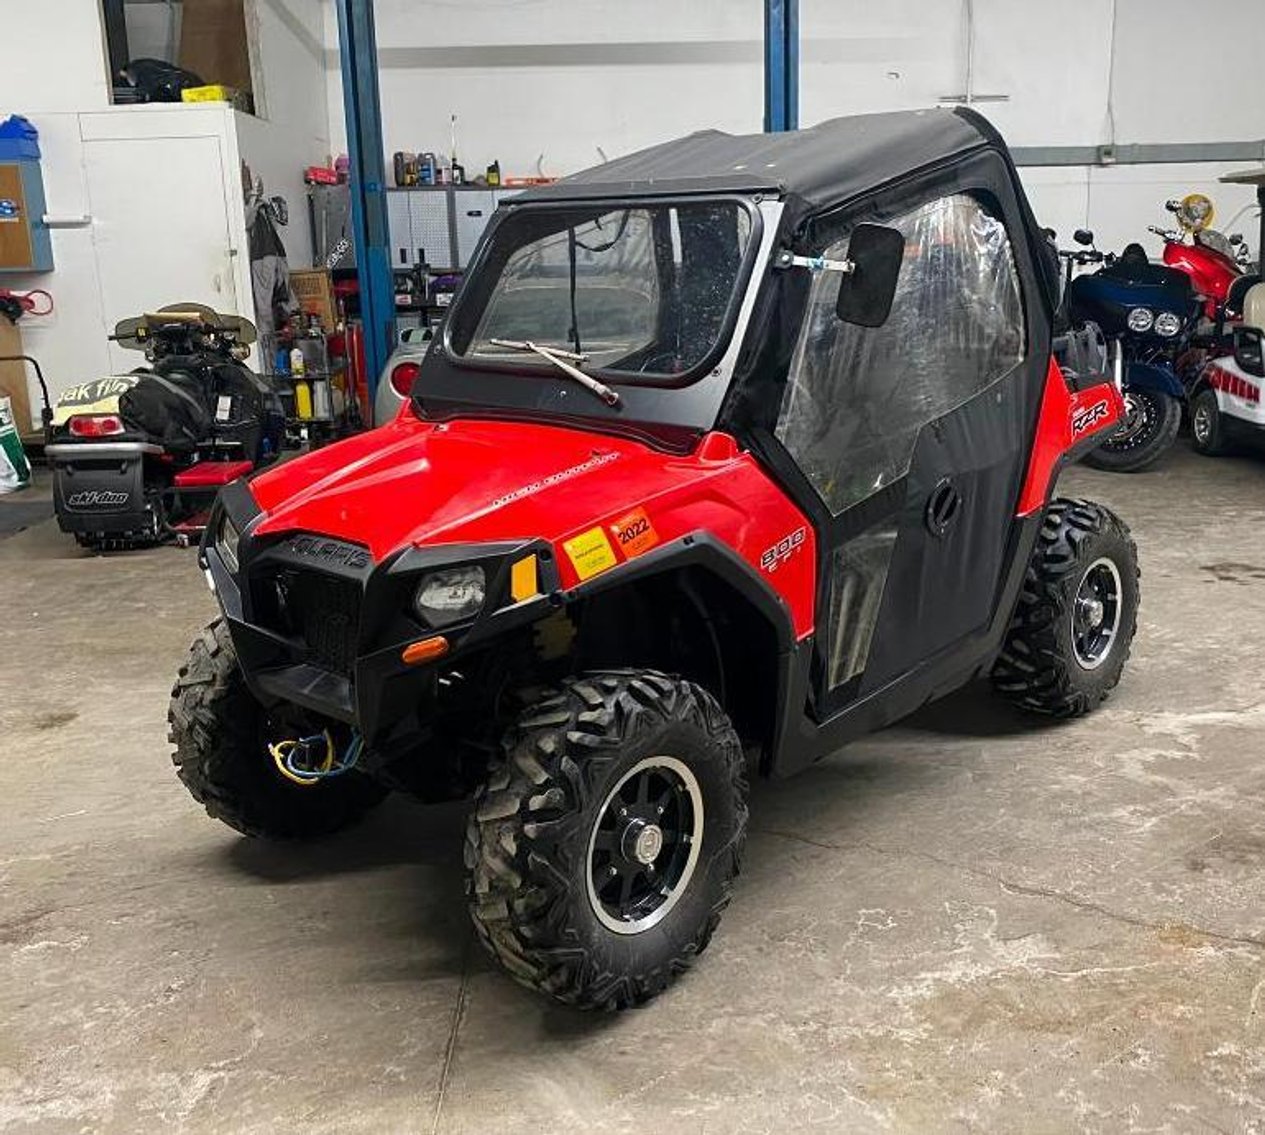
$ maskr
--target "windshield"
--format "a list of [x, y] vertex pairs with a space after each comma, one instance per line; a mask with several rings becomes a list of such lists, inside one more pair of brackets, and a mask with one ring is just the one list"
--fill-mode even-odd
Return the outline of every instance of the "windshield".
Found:
[[731, 308], [752, 229], [751, 217], [742, 202], [708, 201], [611, 206], [525, 207], [507, 216], [494, 230], [482, 261], [452, 315], [451, 344], [454, 355], [472, 362], [512, 363], [516, 367], [551, 369], [551, 360], [535, 349], [564, 353], [579, 369], [603, 371], [612, 382], [683, 377], [705, 361], [718, 343]]

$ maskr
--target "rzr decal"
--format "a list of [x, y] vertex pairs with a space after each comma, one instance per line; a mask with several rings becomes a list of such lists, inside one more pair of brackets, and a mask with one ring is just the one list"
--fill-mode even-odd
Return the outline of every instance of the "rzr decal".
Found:
[[638, 507], [613, 522], [609, 527], [625, 557], [630, 558], [641, 554], [659, 543], [659, 538], [644, 508]]
[[1073, 436], [1084, 433], [1109, 415], [1110, 410], [1108, 402], [1104, 399], [1089, 407], [1077, 411], [1073, 414], [1071, 426]]
[[765, 550], [760, 557], [760, 563], [761, 569], [771, 573], [777, 570], [781, 563], [787, 560], [802, 547], [806, 539], [806, 529], [801, 527], [779, 540], [777, 544]]

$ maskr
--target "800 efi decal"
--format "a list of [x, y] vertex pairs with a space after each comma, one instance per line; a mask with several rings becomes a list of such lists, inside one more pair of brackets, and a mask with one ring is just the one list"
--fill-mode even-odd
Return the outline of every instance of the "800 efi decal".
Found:
[[762, 552], [760, 558], [760, 565], [762, 570], [772, 573], [782, 564], [801, 549], [806, 539], [806, 530], [803, 526], [779, 540], [776, 544]]

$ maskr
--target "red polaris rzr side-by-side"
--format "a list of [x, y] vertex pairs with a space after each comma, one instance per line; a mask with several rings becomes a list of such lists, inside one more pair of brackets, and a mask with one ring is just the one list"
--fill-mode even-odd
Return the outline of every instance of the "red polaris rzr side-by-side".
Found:
[[1125, 525], [1101, 505], [1050, 497], [1059, 468], [1119, 423], [1122, 400], [1109, 381], [1066, 375], [1050, 360], [1058, 272], [999, 135], [973, 112], [926, 111], [839, 119], [799, 133], [735, 137], [710, 131], [656, 147], [521, 195], [500, 207], [405, 407], [391, 424], [225, 488], [199, 555], [223, 614], [195, 640], [169, 712], [179, 776], [210, 813], [251, 836], [318, 837], [350, 824], [393, 789], [431, 800], [474, 795], [465, 851], [470, 909], [480, 940], [517, 980], [572, 1005], [622, 1008], [654, 997], [705, 948], [730, 897], [746, 834], [748, 772], [785, 775], [984, 673], [1019, 706], [1058, 717], [1089, 712], [1118, 682], [1134, 632], [1139, 589], [1135, 550]]

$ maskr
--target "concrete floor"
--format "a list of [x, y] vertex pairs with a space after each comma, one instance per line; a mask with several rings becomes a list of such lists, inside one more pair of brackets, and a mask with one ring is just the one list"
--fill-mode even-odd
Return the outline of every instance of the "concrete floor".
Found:
[[1144, 597], [1135, 655], [1118, 695], [1091, 719], [1044, 729], [1012, 714], [978, 690], [964, 692], [786, 782], [756, 787], [746, 873], [715, 941], [694, 972], [648, 1009], [615, 1017], [576, 1016], [522, 991], [494, 970], [474, 946], [461, 904], [460, 810], [392, 801], [362, 828], [314, 849], [249, 843], [203, 816], [170, 771], [164, 732], [168, 687], [192, 633], [214, 609], [190, 552], [171, 548], [99, 560], [83, 555], [49, 523], [0, 542], [0, 1131], [125, 1131], [168, 1126], [185, 1131], [701, 1132], [824, 1131], [1265, 1131], [1265, 710], [1259, 645], [1265, 637], [1265, 460], [1198, 460], [1183, 444], [1163, 470], [1129, 478], [1075, 471], [1062, 486], [1108, 502], [1131, 522], [1142, 554]]

